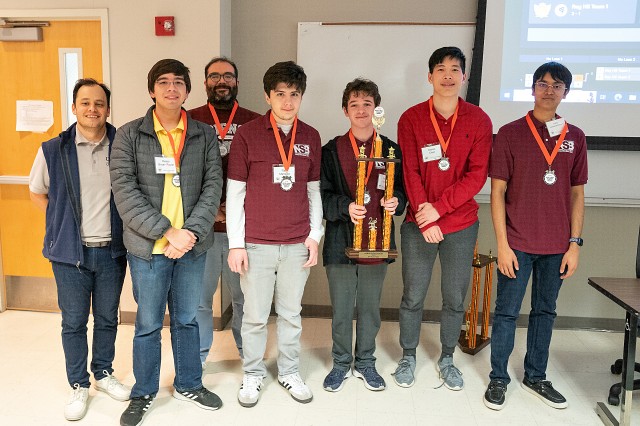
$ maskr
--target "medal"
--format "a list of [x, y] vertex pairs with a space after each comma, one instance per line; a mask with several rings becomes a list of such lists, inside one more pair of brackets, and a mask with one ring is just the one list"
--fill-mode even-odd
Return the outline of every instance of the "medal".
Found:
[[458, 110], [459, 104], [456, 105], [456, 108], [451, 121], [451, 130], [449, 136], [446, 141], [445, 141], [437, 121], [435, 115], [433, 108], [433, 98], [430, 98], [428, 102], [429, 106], [430, 119], [436, 134], [441, 147], [442, 153], [442, 157], [438, 163], [438, 168], [442, 171], [448, 171], [451, 165], [449, 160], [446, 156], [446, 152], [448, 148], [458, 116]]
[[222, 141], [219, 145], [220, 153], [222, 158], [228, 154], [229, 150], [225, 143], [223, 142]]
[[438, 168], [442, 171], [447, 171], [450, 167], [450, 162], [447, 157], [443, 157], [439, 160], [438, 164]]
[[557, 179], [557, 178], [554, 171], [549, 168], [545, 173], [543, 179], [546, 185], [552, 185], [556, 183]]
[[175, 174], [172, 178], [172, 184], [176, 187], [180, 187], [180, 176], [177, 174]]
[[568, 126], [565, 121], [563, 128], [552, 152], [553, 153], [549, 153], [533, 122], [528, 113], [525, 117], [531, 132], [546, 160], [548, 165], [548, 169], [544, 174], [543, 179], [544, 183], [550, 186], [555, 184], [557, 181], [557, 177], [554, 170], [550, 169], [552, 164], [559, 151], [568, 130]]
[[293, 182], [290, 176], [283, 176], [281, 182], [280, 181], [280, 186], [283, 191], [289, 191], [292, 189], [293, 183]]
[[368, 205], [371, 201], [371, 196], [368, 190], [369, 189], [365, 189], [364, 198], [364, 205]]

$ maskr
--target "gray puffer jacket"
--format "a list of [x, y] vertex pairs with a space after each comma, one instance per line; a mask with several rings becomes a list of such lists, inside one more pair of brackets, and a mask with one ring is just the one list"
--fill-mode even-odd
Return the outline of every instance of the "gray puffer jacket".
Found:
[[[155, 241], [161, 238], [171, 226], [170, 220], [161, 213], [165, 179], [165, 175], [155, 173], [155, 157], [162, 155], [161, 145], [154, 130], [153, 105], [145, 116], [125, 124], [117, 130], [111, 153], [110, 169], [112, 188], [117, 208], [122, 218], [124, 227], [124, 244], [131, 255], [151, 260], [152, 251]], [[202, 254], [212, 246], [214, 234], [211, 230], [220, 202], [222, 187], [222, 174], [221, 159], [215, 135], [211, 127], [187, 117], [187, 132], [180, 160], [180, 184], [185, 221], [183, 228], [190, 229], [199, 239], [193, 250], [196, 255]]]

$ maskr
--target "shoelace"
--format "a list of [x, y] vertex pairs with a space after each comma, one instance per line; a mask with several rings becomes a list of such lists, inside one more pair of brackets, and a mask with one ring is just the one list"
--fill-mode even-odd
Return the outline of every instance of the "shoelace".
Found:
[[393, 373], [394, 375], [398, 373], [403, 373], [407, 370], [410, 370], [411, 366], [410, 367], [410, 363], [406, 358], [405, 360], [404, 358], [399, 361], [397, 371]]
[[102, 379], [106, 378], [107, 379], [106, 381], [107, 389], [111, 389], [115, 386], [119, 385], [120, 384], [114, 376], [108, 373], [108, 371], [104, 370], [103, 369], [103, 373], [106, 376]]
[[506, 385], [501, 381], [491, 381], [489, 385], [489, 390], [492, 391], [496, 389], [497, 388], [501, 389], [503, 392], [506, 388]]
[[131, 400], [130, 406], [130, 410], [127, 410], [132, 412], [136, 411], [141, 408], [142, 410], [147, 411], [150, 406], [152, 402], [152, 398], [146, 398], [142, 397], [140, 398], [135, 398]]
[[332, 379], [344, 379], [344, 377], [345, 373], [340, 370], [336, 369], [333, 369], [330, 373], [329, 378]]
[[452, 364], [450, 364], [445, 366], [440, 369], [440, 376], [443, 380], [443, 382], [438, 386], [433, 389], [438, 389], [445, 385], [446, 380], [446, 377], [448, 377], [457, 373], [461, 378], [462, 374], [460, 370]]
[[295, 374], [292, 374], [287, 376], [283, 377], [283, 381], [287, 384], [288, 384], [292, 387], [298, 389], [304, 388], [305, 386], [304, 382], [303, 381], [299, 375]]
[[74, 390], [69, 400], [69, 404], [70, 403], [84, 399], [84, 393], [82, 389], [78, 383], [75, 383], [73, 387], [74, 387]]
[[261, 386], [261, 381], [259, 377], [255, 376], [244, 376], [243, 379], [242, 388], [246, 390], [247, 389], [254, 389], [259, 390]]

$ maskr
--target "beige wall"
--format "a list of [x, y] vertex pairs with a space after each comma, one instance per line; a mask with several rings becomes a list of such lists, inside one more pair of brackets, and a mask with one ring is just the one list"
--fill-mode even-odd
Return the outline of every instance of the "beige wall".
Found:
[[[438, 22], [464, 22], [475, 21], [477, 0], [453, 0], [445, 2], [434, 0], [415, 0], [399, 2], [380, 0], [329, 0], [321, 1], [301, 0], [293, 2], [288, 0], [274, 0], [259, 2], [252, 0], [233, 0], [231, 8], [232, 23], [231, 52], [240, 69], [240, 102], [245, 106], [263, 113], [267, 109], [262, 93], [262, 77], [267, 68], [277, 61], [296, 59], [298, 22], [346, 22], [369, 21]], [[566, 280], [559, 300], [558, 315], [582, 317], [623, 318], [622, 311], [586, 284], [588, 276], [634, 276], [635, 251], [640, 213], [637, 208], [587, 207], [584, 236], [586, 243], [582, 250], [580, 267], [574, 277]], [[314, 267], [305, 291], [303, 304], [326, 305], [330, 304], [324, 267]], [[389, 267], [383, 295], [382, 307], [398, 308], [402, 293], [401, 266], [399, 261]], [[488, 204], [481, 204], [480, 211], [479, 249], [484, 254], [491, 248], [495, 255], [496, 249]], [[426, 309], [440, 310], [440, 269], [436, 261], [431, 287], [427, 296]], [[528, 313], [529, 295], [526, 296], [522, 312]], [[431, 52], [425, 52], [425, 69], [428, 56]], [[319, 61], [331, 60], [318, 57]], [[372, 63], [375, 58], [372, 50]]]

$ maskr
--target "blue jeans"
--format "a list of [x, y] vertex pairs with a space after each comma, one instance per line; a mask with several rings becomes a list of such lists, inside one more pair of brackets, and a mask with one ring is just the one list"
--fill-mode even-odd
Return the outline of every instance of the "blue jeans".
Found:
[[115, 354], [115, 343], [118, 321], [118, 309], [126, 268], [126, 260], [124, 256], [112, 259], [110, 247], [96, 248], [83, 247], [84, 264], [78, 267], [67, 263], [52, 262], [52, 267], [57, 286], [58, 305], [62, 313], [62, 340], [68, 381], [71, 386], [75, 384], [86, 388], [90, 387], [89, 374], [87, 370], [88, 346], [87, 339], [87, 325], [91, 307], [94, 319], [91, 369], [97, 381], [105, 377], [104, 371], [113, 373], [112, 364]]
[[562, 283], [560, 276], [560, 266], [564, 254], [542, 255], [530, 254], [514, 250], [519, 266], [516, 277], [512, 279], [498, 272], [498, 281], [496, 305], [493, 322], [491, 340], [491, 367], [490, 380], [499, 379], [509, 383], [510, 379], [507, 369], [508, 361], [513, 349], [516, 323], [529, 279], [533, 270], [531, 296], [531, 307], [527, 335], [527, 351], [524, 362], [525, 377], [533, 382], [546, 379], [546, 371], [553, 326], [556, 315], [556, 303]]
[[356, 328], [355, 361], [354, 366], [359, 369], [375, 366], [376, 359], [375, 354], [376, 344], [375, 340], [381, 326], [380, 309], [380, 300], [387, 269], [387, 263], [370, 265], [330, 264], [326, 267], [333, 313], [332, 318], [332, 355], [334, 367], [338, 368], [344, 371], [350, 369], [353, 358], [353, 322], [354, 304], [356, 309]]
[[171, 339], [175, 371], [174, 388], [179, 391], [195, 390], [202, 387], [201, 374], [201, 365], [199, 359], [199, 335], [196, 314], [201, 292], [201, 287], [206, 255], [196, 257], [191, 250], [179, 259], [170, 259], [162, 255], [152, 255], [152, 260], [147, 260], [127, 254], [132, 278], [134, 298], [138, 305], [133, 346], [133, 370], [136, 381], [131, 393], [131, 398], [149, 395], [154, 395], [158, 392], [161, 358], [161, 333], [166, 305], [169, 309]]
[[415, 222], [406, 222], [401, 225], [402, 272], [404, 287], [399, 313], [400, 333], [399, 343], [403, 349], [403, 355], [415, 355], [419, 341], [425, 298], [429, 287], [435, 259], [439, 253], [441, 268], [441, 282], [442, 304], [440, 327], [440, 339], [443, 354], [452, 356], [458, 341], [465, 311], [464, 302], [470, 282], [474, 247], [477, 239], [479, 223], [477, 222], [462, 230], [444, 235], [444, 240], [438, 243], [427, 243]]
[[220, 277], [223, 285], [230, 291], [233, 315], [231, 322], [231, 327], [238, 351], [242, 354], [242, 341], [241, 332], [244, 298], [240, 285], [240, 275], [231, 271], [227, 261], [229, 246], [227, 232], [215, 232], [214, 245], [206, 252], [206, 259], [201, 296], [197, 314], [200, 336], [200, 362], [205, 362], [213, 342], [213, 314], [212, 307], [213, 297]]

